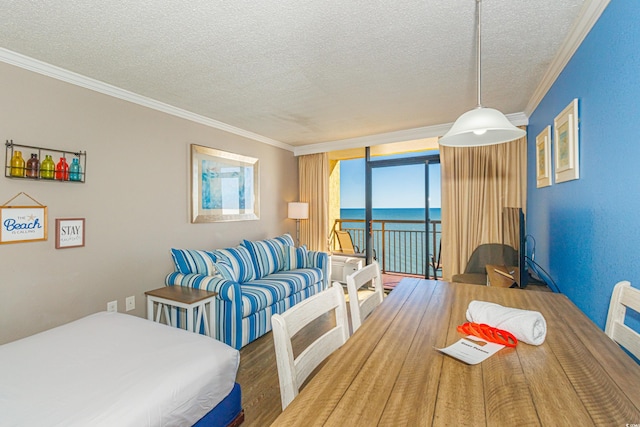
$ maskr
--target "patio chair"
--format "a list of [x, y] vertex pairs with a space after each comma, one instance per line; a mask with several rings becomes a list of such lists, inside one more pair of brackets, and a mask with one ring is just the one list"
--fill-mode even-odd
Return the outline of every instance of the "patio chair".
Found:
[[442, 270], [441, 255], [441, 242], [440, 240], [438, 250], [436, 254], [430, 254], [430, 265], [433, 271], [433, 279], [438, 281], [438, 277], [437, 272]]
[[487, 281], [486, 265], [491, 264], [509, 266], [515, 266], [518, 262], [518, 254], [516, 250], [510, 246], [497, 243], [491, 243], [489, 244], [481, 244], [473, 251], [465, 268], [464, 273], [458, 274], [452, 276], [452, 282], [486, 285]]
[[[364, 251], [360, 251], [360, 248], [354, 244], [350, 233], [346, 231], [340, 230], [335, 230], [335, 234], [337, 238], [340, 248], [340, 252], [333, 252], [337, 254], [349, 255], [355, 257], [360, 257], [364, 258], [366, 255]], [[373, 260], [377, 259], [376, 252], [374, 248], [373, 253]]]

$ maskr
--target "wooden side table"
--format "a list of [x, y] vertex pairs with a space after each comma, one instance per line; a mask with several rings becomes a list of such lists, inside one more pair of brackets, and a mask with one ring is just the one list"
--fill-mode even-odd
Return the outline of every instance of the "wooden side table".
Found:
[[[165, 286], [160, 288], [145, 292], [147, 299], [147, 318], [153, 321], [160, 322], [163, 313], [164, 313], [167, 324], [178, 328], [178, 319], [179, 309], [185, 310], [186, 314], [186, 330], [193, 332], [199, 331], [202, 324], [204, 324], [205, 334], [211, 337], [215, 329], [215, 323], [214, 300], [218, 292], [216, 292], [180, 286]], [[209, 304], [209, 314], [207, 314], [206, 305]], [[154, 310], [155, 306], [157, 303], [157, 310]]]

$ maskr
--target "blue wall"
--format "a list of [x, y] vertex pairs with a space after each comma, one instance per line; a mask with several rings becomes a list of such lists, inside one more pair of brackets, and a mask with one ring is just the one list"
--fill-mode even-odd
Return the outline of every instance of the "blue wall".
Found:
[[[636, 0], [612, 0], [570, 61], [530, 118], [528, 133], [528, 179], [527, 230], [536, 240], [535, 261], [548, 271], [563, 292], [600, 327], [604, 328], [612, 288], [619, 280], [630, 280], [633, 287], [640, 287], [640, 2]], [[579, 101], [580, 179], [536, 189], [535, 164], [535, 138], [576, 97]], [[530, 256], [532, 241], [528, 241]]]

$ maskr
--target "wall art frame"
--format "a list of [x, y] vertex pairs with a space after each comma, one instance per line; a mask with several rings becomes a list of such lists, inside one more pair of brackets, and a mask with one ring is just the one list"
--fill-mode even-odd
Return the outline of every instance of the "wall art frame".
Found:
[[555, 182], [558, 183], [579, 179], [579, 158], [578, 99], [576, 98], [561, 112], [554, 118], [554, 156]]
[[191, 223], [202, 223], [253, 220], [259, 219], [259, 159], [241, 155], [199, 145], [191, 144]]
[[536, 138], [536, 170], [537, 188], [546, 187], [552, 185], [551, 178], [551, 126], [547, 125], [544, 129]]
[[[39, 202], [35, 199], [24, 192], [21, 192], [0, 206], [0, 244], [29, 242], [38, 241], [46, 241], [48, 237], [48, 222], [47, 207]], [[10, 203], [22, 196], [31, 200], [36, 205], [11, 205]]]
[[78, 247], [85, 247], [85, 218], [57, 218], [55, 221], [55, 249], [62, 249]]
[[47, 206], [0, 206], [0, 244], [29, 242], [38, 241], [46, 241], [48, 236], [47, 223]]

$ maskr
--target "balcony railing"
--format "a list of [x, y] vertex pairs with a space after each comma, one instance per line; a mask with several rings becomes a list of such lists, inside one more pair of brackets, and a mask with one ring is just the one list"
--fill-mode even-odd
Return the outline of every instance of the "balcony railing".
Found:
[[[431, 253], [437, 256], [440, 248], [441, 226], [441, 220], [429, 220], [429, 227], [425, 230], [425, 221], [407, 220], [372, 220], [373, 247], [378, 261], [383, 272], [417, 275], [428, 277], [434, 275], [430, 268]], [[349, 232], [355, 246], [364, 252], [366, 235], [365, 230], [365, 220], [349, 219], [336, 219], [333, 230], [343, 230]], [[341, 249], [332, 232], [332, 248], [337, 251]]]

